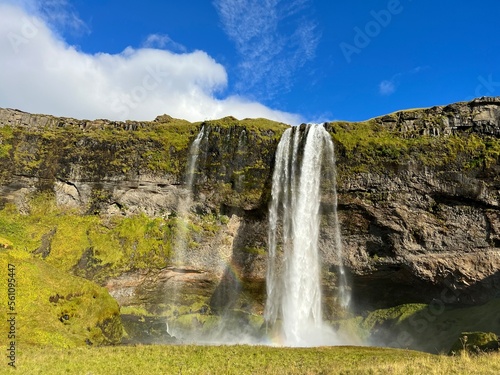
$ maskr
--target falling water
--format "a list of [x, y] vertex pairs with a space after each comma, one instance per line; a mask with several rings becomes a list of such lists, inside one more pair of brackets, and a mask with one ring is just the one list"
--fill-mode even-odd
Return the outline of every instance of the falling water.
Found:
[[[185, 178], [185, 183], [186, 191], [183, 195], [179, 197], [177, 204], [177, 216], [176, 235], [174, 241], [174, 254], [172, 262], [176, 270], [181, 270], [186, 267], [186, 256], [188, 244], [188, 231], [187, 222], [189, 219], [189, 211], [191, 207], [193, 199], [193, 190], [195, 179], [195, 173], [197, 169], [200, 151], [200, 145], [205, 135], [205, 128], [202, 127], [197, 136], [191, 145], [189, 151], [188, 163], [186, 167]], [[178, 305], [181, 291], [179, 284], [174, 280], [170, 302], [174, 305]], [[172, 336], [178, 336], [179, 334], [174, 324], [171, 328], [167, 321], [167, 332]]]
[[186, 223], [188, 219], [188, 214], [192, 204], [194, 180], [195, 174], [197, 168], [200, 151], [200, 145], [205, 133], [205, 128], [202, 127], [197, 136], [191, 145], [189, 151], [188, 163], [186, 169], [186, 191], [184, 195], [179, 198], [177, 206], [178, 223], [177, 230], [177, 235], [175, 240], [174, 263], [178, 265], [183, 265], [185, 262], [185, 255], [187, 248], [187, 228]]
[[[276, 162], [272, 183], [272, 199], [269, 211], [269, 259], [267, 279], [267, 298], [265, 314], [266, 323], [271, 326], [280, 326], [278, 334], [284, 345], [295, 346], [331, 345], [338, 343], [334, 332], [322, 321], [320, 262], [318, 252], [318, 246], [320, 223], [320, 210], [322, 163], [324, 159], [335, 165], [333, 144], [330, 136], [323, 126], [308, 125], [302, 133], [298, 127], [288, 129], [283, 135], [277, 149]], [[341, 265], [338, 289], [341, 304], [347, 306], [349, 297], [345, 285], [345, 273]], [[340, 232], [335, 208], [333, 213], [335, 230], [335, 247], [341, 264], [341, 251]], [[333, 194], [335, 206], [337, 198], [334, 185]], [[280, 222], [282, 230], [280, 241], [278, 237]], [[329, 178], [335, 182], [335, 172]]]
[[339, 261], [338, 278], [337, 282], [338, 294], [338, 299], [341, 307], [345, 309], [349, 307], [351, 296], [348, 287], [348, 283], [344, 266], [342, 261], [343, 255], [340, 228], [337, 211], [338, 202], [338, 198], [336, 186], [336, 160], [334, 150], [334, 146], [329, 136], [328, 137], [328, 142], [326, 142], [326, 153], [328, 164], [333, 167], [326, 170], [330, 172], [327, 177], [331, 183], [330, 188], [333, 201], [333, 213], [332, 211], [333, 220], [332, 225], [334, 229], [334, 237], [336, 254]]
[[186, 187], [191, 196], [192, 194], [193, 186], [195, 170], [196, 170], [198, 164], [198, 160], [200, 152], [200, 145], [205, 133], [204, 125], [200, 130], [197, 136], [191, 145], [189, 151], [189, 157], [188, 164], [186, 170]]

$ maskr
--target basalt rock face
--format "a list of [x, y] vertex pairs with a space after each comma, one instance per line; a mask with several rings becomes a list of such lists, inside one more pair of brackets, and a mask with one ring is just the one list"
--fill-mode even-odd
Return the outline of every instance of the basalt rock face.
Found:
[[[429, 303], [433, 300], [459, 304], [479, 304], [500, 296], [500, 214], [499, 210], [500, 184], [497, 145], [500, 128], [500, 98], [480, 98], [468, 103], [458, 103], [443, 107], [400, 112], [372, 120], [403, 140], [403, 145], [408, 148], [404, 154], [380, 157], [381, 166], [375, 166], [364, 171], [354, 171], [352, 157], [346, 156], [341, 144], [338, 151], [345, 156], [339, 158], [339, 210], [347, 262], [352, 272], [354, 294], [358, 308], [415, 302]], [[430, 158], [422, 158], [422, 154], [427, 154]], [[428, 137], [428, 143], [421, 142]]]
[[13, 202], [22, 207], [28, 194], [42, 190], [54, 191], [58, 204], [75, 207], [86, 213], [124, 214], [128, 215], [144, 212], [151, 216], [161, 216], [175, 211], [178, 198], [182, 195], [189, 145], [203, 126], [206, 134], [202, 146], [202, 159], [196, 172], [196, 192], [201, 202], [215, 209], [225, 205], [251, 210], [259, 207], [268, 177], [275, 145], [285, 125], [265, 120], [250, 120], [240, 124], [235, 118], [227, 118], [207, 124], [193, 124], [164, 115], [151, 122], [116, 122], [105, 120], [88, 121], [42, 115], [32, 115], [16, 110], [0, 109], [0, 126], [2, 130], [0, 182], [0, 199], [2, 203]]
[[406, 135], [431, 135], [433, 136], [444, 135], [465, 131], [471, 131], [478, 134], [494, 136], [500, 136], [500, 97], [481, 97], [468, 102], [464, 102], [456, 103], [445, 106], [437, 106], [427, 109], [404, 111], [398, 112], [375, 119], [380, 124], [390, 129], [397, 130]]
[[[70, 269], [75, 273], [105, 285], [122, 306], [144, 306], [149, 312], [160, 313], [166, 310], [170, 295], [185, 289], [186, 305], [196, 305], [197, 310], [219, 312], [229, 308], [246, 310], [253, 314], [262, 314], [265, 285], [267, 236], [267, 213], [275, 151], [280, 137], [287, 126], [263, 120], [236, 120], [231, 118], [195, 124], [161, 115], [153, 122], [133, 122], [87, 121], [28, 114], [13, 110], [0, 110], [0, 206], [15, 204], [22, 213], [30, 214], [29, 197], [39, 191], [52, 191], [59, 206], [72, 207], [82, 215], [97, 216], [103, 220], [103, 231], [113, 226], [113, 218], [128, 218], [140, 213], [161, 219], [158, 232], [148, 231], [145, 236], [156, 235], [165, 247], [172, 246], [173, 240], [161, 228], [175, 223], [179, 202], [190, 194], [183, 182], [190, 145], [200, 131], [204, 131], [193, 186], [193, 204], [189, 213], [189, 255], [182, 268], [165, 262], [137, 263], [105, 273], [113, 264], [111, 257], [98, 259], [103, 250], [92, 236]], [[334, 139], [337, 158], [338, 208], [345, 262], [352, 284], [353, 306], [358, 310], [415, 302], [429, 303], [437, 299], [445, 303], [479, 304], [500, 295], [500, 166], [498, 160], [500, 153], [500, 98], [481, 98], [468, 103], [399, 112], [362, 123], [331, 123], [324, 125]], [[321, 228], [320, 247], [324, 261], [323, 285], [327, 301], [333, 301], [338, 262], [333, 247], [333, 228]], [[44, 255], [50, 248], [51, 228], [46, 229], [45, 244], [29, 250]], [[322, 203], [323, 212], [331, 212], [332, 197], [324, 196]], [[334, 315], [335, 309], [327, 306], [326, 313]], [[0, 229], [0, 237], [10, 238]], [[120, 233], [117, 243], [124, 243]]]
[[[354, 294], [359, 305], [384, 307], [390, 301], [395, 304], [414, 302], [428, 303], [433, 299], [444, 299], [452, 303], [473, 304], [482, 303], [500, 295], [500, 254], [498, 239], [500, 224], [498, 206], [494, 201], [499, 191], [481, 179], [449, 177], [448, 173], [439, 174], [411, 172], [411, 165], [401, 179], [388, 176], [369, 175], [356, 186], [342, 186], [341, 195], [340, 220], [343, 227], [345, 252], [349, 267], [352, 271]], [[470, 196], [473, 190], [477, 194], [474, 198]], [[458, 191], [465, 190], [461, 195]]]

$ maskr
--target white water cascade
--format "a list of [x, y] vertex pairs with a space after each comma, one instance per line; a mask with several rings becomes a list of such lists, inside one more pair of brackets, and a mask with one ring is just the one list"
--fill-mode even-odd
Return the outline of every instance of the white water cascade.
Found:
[[[185, 183], [186, 191], [183, 195], [179, 197], [177, 204], [177, 222], [176, 235], [174, 241], [174, 255], [172, 259], [173, 268], [178, 272], [182, 273], [182, 269], [186, 268], [187, 259], [188, 237], [188, 228], [187, 223], [189, 219], [189, 211], [193, 202], [193, 190], [195, 179], [195, 175], [198, 165], [201, 143], [205, 136], [205, 128], [202, 127], [197, 136], [191, 145], [189, 151], [188, 163], [186, 167], [185, 178]], [[175, 306], [179, 303], [180, 294], [182, 289], [181, 283], [177, 282], [174, 275], [172, 293], [168, 301]], [[167, 331], [170, 336], [177, 337], [182, 336], [182, 330], [178, 330], [175, 324], [171, 325], [167, 322]]]
[[180, 197], [177, 206], [177, 214], [179, 219], [177, 231], [178, 233], [175, 239], [175, 249], [173, 263], [177, 265], [184, 265], [186, 260], [187, 240], [187, 231], [186, 222], [188, 219], [188, 214], [192, 204], [193, 196], [193, 190], [195, 173], [198, 166], [198, 161], [200, 153], [200, 145], [205, 135], [205, 128], [202, 127], [197, 136], [191, 145], [189, 151], [188, 163], [186, 167], [186, 178], [185, 182], [186, 192], [184, 196]]
[[[272, 199], [269, 211], [269, 254], [267, 276], [267, 298], [265, 312], [266, 323], [275, 330], [281, 344], [288, 346], [301, 346], [334, 345], [340, 343], [332, 329], [324, 324], [322, 317], [321, 274], [318, 244], [321, 218], [320, 214], [321, 182], [323, 176], [331, 183], [328, 189], [334, 201], [334, 209], [331, 215], [335, 238], [334, 245], [340, 264], [338, 281], [339, 303], [346, 308], [349, 302], [345, 273], [342, 264], [342, 253], [336, 208], [337, 198], [335, 184], [335, 163], [333, 143], [329, 134], [322, 125], [307, 125], [304, 131], [297, 127], [287, 129], [281, 139], [276, 152], [276, 161], [272, 184]], [[326, 165], [322, 168], [324, 160]]]
[[197, 136], [191, 145], [189, 151], [189, 157], [188, 164], [186, 170], [186, 186], [190, 193], [192, 194], [193, 185], [194, 181], [194, 176], [195, 170], [198, 165], [198, 160], [200, 152], [200, 145], [203, 138], [205, 134], [205, 127], [203, 126], [200, 130]]

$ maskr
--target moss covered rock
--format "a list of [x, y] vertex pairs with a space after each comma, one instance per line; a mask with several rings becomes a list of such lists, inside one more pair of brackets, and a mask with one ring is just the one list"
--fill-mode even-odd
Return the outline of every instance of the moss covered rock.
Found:
[[[16, 342], [61, 347], [73, 347], [83, 345], [102, 345], [119, 343], [123, 334], [123, 330], [119, 314], [119, 306], [110, 296], [105, 289], [87, 280], [70, 275], [23, 251], [13, 250], [0, 250], [0, 266], [2, 270], [14, 269], [15, 298], [16, 326]], [[1, 290], [7, 290], [7, 277], [1, 277], [0, 286]], [[5, 322], [7, 318], [7, 309], [2, 309], [0, 313], [0, 319]]]
[[[497, 315], [500, 310], [500, 299], [496, 299], [480, 306], [458, 308], [435, 302], [429, 305], [423, 304], [408, 304], [369, 312], [365, 315], [334, 322], [340, 333], [352, 337], [359, 337], [361, 341], [372, 345], [414, 349], [434, 353], [448, 353], [449, 350], [457, 352], [463, 346], [458, 337], [468, 336], [467, 347], [478, 346], [483, 351], [487, 348], [495, 348], [495, 339], [500, 333], [500, 320]], [[475, 333], [473, 334], [462, 333], [465, 331]], [[457, 342], [461, 343], [457, 349]], [[481, 332], [492, 332], [487, 334]]]
[[463, 332], [460, 336], [455, 342], [451, 348], [449, 354], [451, 355], [455, 355], [465, 351], [469, 353], [476, 354], [488, 352], [497, 351], [500, 349], [500, 344], [499, 337], [495, 333], [487, 332]]

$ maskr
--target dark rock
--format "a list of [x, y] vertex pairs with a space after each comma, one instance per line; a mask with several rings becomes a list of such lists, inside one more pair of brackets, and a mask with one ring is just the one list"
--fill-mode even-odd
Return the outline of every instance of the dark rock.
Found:
[[125, 344], [148, 344], [171, 343], [176, 343], [176, 338], [171, 336], [168, 332], [168, 327], [165, 318], [145, 316], [140, 316], [129, 314], [124, 314], [120, 316], [124, 328], [128, 335], [128, 337], [122, 342]]
[[50, 231], [42, 236], [41, 243], [40, 247], [36, 249], [33, 253], [37, 255], [40, 255], [44, 260], [50, 254], [51, 250], [51, 245], [52, 239], [54, 236], [57, 230], [57, 228], [55, 228]]

